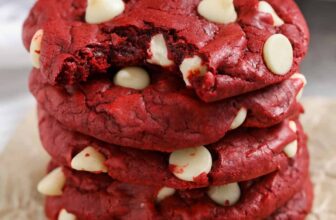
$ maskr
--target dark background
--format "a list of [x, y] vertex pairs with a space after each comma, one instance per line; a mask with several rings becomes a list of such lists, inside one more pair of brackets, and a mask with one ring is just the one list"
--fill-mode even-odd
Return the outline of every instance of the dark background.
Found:
[[297, 1], [303, 12], [310, 27], [311, 35], [310, 51], [303, 64], [301, 69], [308, 79], [308, 84], [304, 94], [307, 96], [321, 96], [336, 97], [336, 0], [301, 0]]

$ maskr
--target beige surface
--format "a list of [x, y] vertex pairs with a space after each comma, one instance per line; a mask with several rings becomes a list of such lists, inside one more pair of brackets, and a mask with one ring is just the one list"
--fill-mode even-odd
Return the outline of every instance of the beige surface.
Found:
[[31, 113], [23, 123], [18, 128], [16, 133], [2, 154], [0, 154], [0, 220], [39, 220], [46, 219], [43, 217], [42, 196], [35, 190], [39, 179], [43, 176], [48, 157], [41, 147], [39, 140], [37, 129], [37, 120], [35, 114]]
[[[38, 138], [35, 116], [33, 112], [20, 126], [6, 149], [0, 156], [0, 220], [38, 220], [43, 219], [42, 197], [36, 192], [35, 187], [38, 181], [43, 175], [48, 157], [41, 147]], [[304, 125], [307, 132], [310, 136], [309, 144], [312, 158], [312, 172], [316, 196], [314, 208], [314, 212], [308, 219], [336, 220], [336, 126], [336, 116], [335, 112], [336, 106], [336, 101], [330, 101], [323, 99], [311, 99], [305, 101], [307, 111], [303, 118]]]

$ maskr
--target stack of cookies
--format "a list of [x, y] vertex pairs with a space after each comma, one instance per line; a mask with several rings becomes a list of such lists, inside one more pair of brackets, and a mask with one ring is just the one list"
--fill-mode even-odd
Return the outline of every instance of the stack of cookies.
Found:
[[298, 119], [303, 110], [299, 100], [306, 82], [305, 77], [299, 73], [299, 66], [307, 50], [309, 38], [308, 28], [301, 13], [293, 0], [112, 0], [38, 0], [24, 25], [23, 37], [26, 48], [30, 50], [34, 68], [31, 73], [30, 88], [38, 103], [40, 136], [44, 147], [51, 156], [48, 173], [38, 186], [38, 191], [47, 196], [45, 203], [46, 216], [51, 220], [125, 220], [142, 219], [182, 220], [303, 219], [309, 213], [312, 201], [312, 189], [308, 170], [309, 160], [305, 135]]

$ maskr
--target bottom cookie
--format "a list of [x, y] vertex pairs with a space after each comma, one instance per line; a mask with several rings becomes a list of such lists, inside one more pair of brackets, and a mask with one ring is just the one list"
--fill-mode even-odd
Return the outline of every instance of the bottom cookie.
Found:
[[[304, 220], [311, 210], [312, 206], [313, 196], [313, 188], [310, 180], [306, 180], [306, 182], [302, 190], [294, 195], [287, 203], [276, 211], [269, 217], [265, 218], [265, 220]], [[55, 204], [59, 204], [56, 198], [48, 198], [45, 205], [47, 214], [50, 220], [81, 220], [96, 219], [100, 219], [99, 214], [103, 209], [97, 212], [97, 217], [93, 218], [83, 215], [79, 217], [67, 212], [65, 209], [61, 209], [56, 216], [54, 210]], [[115, 216], [110, 218], [111, 220], [116, 219], [134, 219], [141, 220], [145, 219], [150, 220], [180, 219], [187, 220], [191, 219], [193, 220], [200, 219], [204, 219], [204, 218], [196, 216], [192, 218], [186, 216], [184, 217], [173, 217], [169, 218], [158, 215], [149, 217], [148, 216], [144, 217], [141, 214], [140, 216], [136, 216], [124, 218], [122, 217], [120, 218]], [[229, 219], [223, 216], [224, 217], [205, 218], [216, 220]], [[134, 210], [142, 208], [140, 207], [136, 207], [135, 205]], [[121, 214], [124, 210], [117, 210]], [[83, 200], [83, 205], [85, 202]]]
[[271, 217], [267, 218], [267, 220], [304, 220], [311, 210], [313, 201], [313, 188], [312, 184], [310, 180], [308, 180], [305, 184], [303, 190], [295, 195], [292, 199], [274, 213], [273, 213]]
[[[178, 190], [156, 187], [136, 185], [118, 182], [113, 180], [106, 174], [94, 174], [86, 172], [80, 172], [65, 168], [58, 168], [59, 175], [65, 180], [63, 185], [53, 183], [53, 188], [58, 187], [57, 196], [47, 197], [46, 206], [46, 213], [50, 220], [65, 220], [59, 217], [64, 210], [74, 214], [77, 220], [109, 220], [113, 219], [124, 220], [140, 219], [177, 220], [201, 220], [205, 219], [214, 220], [253, 220], [266, 218], [279, 209], [278, 214], [274, 214], [274, 219], [279, 219], [290, 214], [285, 204], [298, 192], [302, 190], [308, 177], [308, 166], [309, 162], [307, 148], [303, 147], [299, 149], [298, 156], [288, 168], [250, 181], [230, 184], [218, 189], [214, 187], [189, 190]], [[310, 201], [309, 196], [302, 196]], [[309, 201], [302, 203], [309, 206]], [[306, 205], [298, 205], [298, 209]], [[299, 202], [293, 202], [296, 206]]]

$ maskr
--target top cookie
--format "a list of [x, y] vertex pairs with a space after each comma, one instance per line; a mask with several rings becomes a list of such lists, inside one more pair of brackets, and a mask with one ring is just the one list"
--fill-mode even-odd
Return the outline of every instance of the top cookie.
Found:
[[53, 85], [58, 84], [68, 85], [87, 81], [93, 78], [104, 76], [111, 77], [122, 67], [139, 66], [152, 73], [157, 72], [176, 75], [183, 78], [187, 86], [195, 90], [199, 97], [207, 103], [255, 90], [285, 80], [298, 70], [298, 66], [307, 51], [309, 35], [304, 18], [293, 0], [270, 0], [266, 1], [248, 0], [183, 0], [179, 1], [169, 0], [114, 0], [38, 0], [24, 25], [23, 37], [26, 48], [30, 48], [34, 67], [39, 68], [49, 83]]

